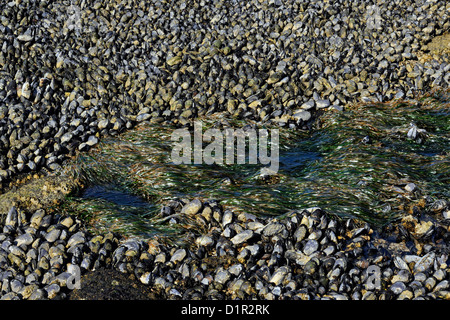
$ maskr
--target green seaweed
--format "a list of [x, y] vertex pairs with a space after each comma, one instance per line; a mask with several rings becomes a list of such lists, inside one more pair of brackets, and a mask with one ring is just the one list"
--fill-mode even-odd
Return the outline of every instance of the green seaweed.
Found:
[[[416, 201], [424, 194], [437, 198], [448, 198], [450, 123], [449, 91], [439, 91], [415, 101], [362, 104], [350, 107], [342, 112], [330, 110], [321, 117], [321, 127], [309, 133], [288, 129], [280, 129], [280, 170], [274, 179], [267, 180], [261, 179], [260, 172], [262, 165], [225, 165], [187, 164], [175, 165], [170, 162], [170, 154], [173, 145], [169, 138], [175, 128], [153, 124], [145, 124], [115, 137], [108, 137], [86, 155], [80, 155], [74, 162], [75, 171], [86, 185], [113, 185], [124, 192], [146, 199], [152, 209], [144, 215], [100, 201], [72, 198], [68, 210], [80, 212], [102, 212], [102, 218], [110, 224], [116, 223], [122, 232], [143, 235], [151, 235], [157, 232], [173, 235], [180, 235], [180, 226], [171, 226], [166, 223], [153, 224], [159, 208], [167, 199], [182, 198], [216, 199], [236, 212], [248, 212], [265, 216], [279, 216], [290, 210], [318, 206], [335, 215], [345, 217], [356, 217], [378, 225], [390, 222], [402, 215], [407, 205]], [[420, 141], [410, 139], [407, 135], [411, 122], [426, 131], [426, 137]], [[402, 187], [409, 182], [415, 183], [420, 190], [420, 194], [408, 194]], [[242, 127], [248, 123], [234, 119], [226, 119], [235, 128]], [[217, 125], [215, 120], [202, 120], [205, 129]], [[361, 142], [365, 136], [370, 137], [370, 143]]]

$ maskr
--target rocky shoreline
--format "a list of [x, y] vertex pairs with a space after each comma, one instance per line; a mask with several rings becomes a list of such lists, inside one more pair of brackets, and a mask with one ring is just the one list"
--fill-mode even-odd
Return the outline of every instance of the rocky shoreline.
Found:
[[[0, 263], [1, 299], [94, 299], [98, 298], [183, 299], [450, 299], [449, 276], [449, 203], [445, 200], [430, 202], [424, 196], [421, 210], [412, 210], [397, 223], [378, 228], [354, 219], [341, 220], [317, 208], [290, 212], [279, 218], [268, 218], [234, 213], [212, 200], [172, 200], [161, 209], [161, 216], [168, 212], [187, 217], [203, 228], [204, 232], [190, 231], [184, 247], [170, 245], [156, 238], [149, 240], [129, 239], [117, 234], [90, 235], [83, 221], [75, 217], [58, 215], [51, 209], [75, 187], [61, 172], [67, 159], [96, 145], [103, 136], [117, 134], [142, 122], [187, 125], [195, 119], [224, 111], [234, 117], [282, 127], [310, 129], [320, 112], [330, 109], [343, 110], [349, 103], [413, 98], [418, 94], [450, 84], [448, 35], [450, 4], [444, 1], [410, 1], [384, 2], [371, 7], [364, 1], [261, 1], [233, 2], [177, 1], [171, 5], [164, 2], [102, 1], [72, 1], [70, 7], [60, 1], [15, 1], [0, 4], [0, 177], [2, 228], [0, 235]], [[89, 292], [88, 278], [98, 273], [114, 287], [106, 296]], [[37, 180], [16, 190], [17, 178], [45, 173], [51, 196]], [[74, 270], [80, 270], [81, 289], [73, 289]], [[124, 274], [132, 285], [123, 287]]]
[[[450, 299], [449, 275], [450, 271], [448, 219], [433, 221], [426, 232], [421, 224], [431, 221], [425, 217], [407, 216], [398, 224], [373, 229], [369, 224], [352, 219], [337, 219], [316, 208], [290, 212], [279, 218], [264, 218], [244, 213], [237, 215], [214, 201], [202, 201], [195, 199], [189, 202], [171, 201], [161, 211], [190, 217], [204, 226], [205, 233], [190, 232], [184, 246], [171, 245], [157, 239], [145, 240], [126, 238], [116, 234], [91, 235], [84, 227], [83, 222], [74, 217], [48, 213], [42, 208], [30, 214], [12, 207], [6, 217], [0, 239], [0, 263], [1, 299], [254, 299], [305, 299], [370, 300], [413, 299], [417, 300], [438, 299]], [[427, 212], [448, 215], [448, 203], [426, 205]], [[93, 278], [100, 279], [93, 288], [89, 281]]]
[[448, 39], [450, 5], [445, 1], [413, 1], [387, 2], [371, 5], [363, 1], [248, 1], [244, 3], [215, 1], [211, 2], [179, 0], [171, 4], [156, 2], [74, 0], [68, 5], [61, 1], [14, 0], [0, 4], [0, 161], [0, 182], [4, 188], [19, 174], [38, 171], [42, 168], [51, 171], [58, 170], [66, 159], [95, 145], [102, 136], [116, 134], [143, 121], [189, 125], [193, 119], [224, 111], [237, 118], [254, 120], [283, 127], [309, 129], [318, 113], [331, 108], [340, 110], [350, 103], [365, 101], [388, 101], [394, 99], [409, 99], [435, 88], [449, 86], [450, 74]]

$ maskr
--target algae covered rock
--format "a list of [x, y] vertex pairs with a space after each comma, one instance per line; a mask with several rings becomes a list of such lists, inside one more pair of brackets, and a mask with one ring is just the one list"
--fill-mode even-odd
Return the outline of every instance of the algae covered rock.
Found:
[[27, 212], [33, 212], [41, 208], [45, 208], [59, 203], [63, 201], [65, 197], [76, 190], [79, 182], [65, 175], [48, 176], [33, 180], [15, 190], [11, 190], [1, 195], [0, 196], [0, 219], [3, 222], [8, 212], [13, 206]]

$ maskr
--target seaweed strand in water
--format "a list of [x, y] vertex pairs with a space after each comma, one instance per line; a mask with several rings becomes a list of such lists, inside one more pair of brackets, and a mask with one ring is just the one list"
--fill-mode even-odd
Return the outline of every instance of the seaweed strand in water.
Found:
[[[88, 187], [115, 185], [116, 189], [148, 202], [151, 209], [146, 214], [112, 204], [106, 199], [91, 199], [100, 196], [94, 192], [89, 199], [72, 199], [71, 210], [88, 210], [106, 215], [120, 224], [125, 232], [144, 234], [153, 234], [159, 227], [164, 233], [175, 228], [168, 225], [168, 220], [158, 226], [149, 223], [163, 202], [175, 198], [191, 198], [216, 199], [229, 208], [238, 212], [248, 212], [260, 215], [280, 215], [290, 210], [318, 206], [335, 215], [357, 217], [375, 224], [385, 224], [402, 215], [408, 203], [413, 203], [426, 194], [436, 198], [449, 198], [448, 181], [449, 163], [450, 127], [449, 91], [432, 94], [415, 101], [403, 102], [359, 104], [340, 112], [331, 110], [323, 115], [321, 128], [309, 133], [284, 129], [280, 130], [280, 170], [274, 179], [262, 180], [261, 165], [183, 165], [173, 165], [170, 161], [171, 144], [170, 135], [175, 128], [155, 125], [143, 125], [119, 136], [105, 138], [103, 142], [86, 156], [80, 156], [75, 162], [76, 170]], [[412, 124], [420, 130], [421, 137], [408, 135]], [[409, 183], [413, 183], [418, 187], [414, 193], [408, 192], [404, 187]], [[230, 119], [234, 126], [243, 127], [246, 123]], [[207, 128], [215, 125], [215, 121], [204, 121]]]

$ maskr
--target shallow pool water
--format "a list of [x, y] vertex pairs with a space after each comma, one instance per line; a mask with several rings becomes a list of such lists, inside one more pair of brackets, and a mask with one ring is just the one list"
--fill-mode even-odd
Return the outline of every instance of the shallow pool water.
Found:
[[[143, 124], [119, 136], [104, 138], [99, 146], [84, 155], [80, 155], [74, 163], [75, 170], [88, 187], [78, 196], [70, 199], [70, 210], [103, 220], [122, 231], [146, 235], [174, 230], [173, 226], [158, 223], [156, 218], [162, 204], [168, 200], [176, 198], [192, 199], [197, 198], [218, 200], [228, 208], [238, 212], [243, 211], [261, 215], [278, 216], [290, 210], [318, 206], [335, 215], [357, 217], [375, 224], [384, 224], [401, 216], [408, 207], [427, 195], [436, 199], [449, 199], [450, 98], [448, 91], [435, 93], [415, 101], [365, 104], [349, 107], [345, 111], [329, 110], [320, 119], [321, 125], [311, 133], [287, 129], [280, 129], [280, 164], [278, 173], [268, 179], [260, 173], [264, 165], [239, 165], [173, 164], [170, 156], [174, 143], [169, 140], [174, 128], [152, 124]], [[405, 187], [409, 182], [418, 186], [415, 192], [406, 192]], [[234, 128], [241, 127], [249, 123], [231, 119]], [[203, 120], [205, 129], [216, 126], [216, 121]], [[410, 130], [415, 125], [415, 134]]]

